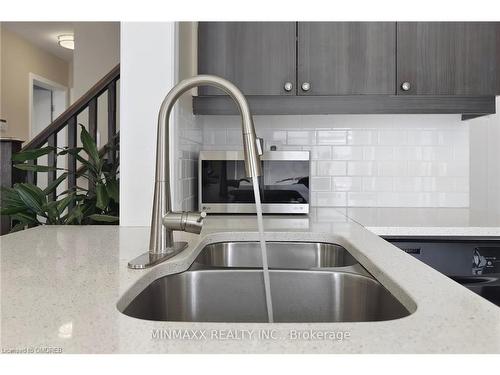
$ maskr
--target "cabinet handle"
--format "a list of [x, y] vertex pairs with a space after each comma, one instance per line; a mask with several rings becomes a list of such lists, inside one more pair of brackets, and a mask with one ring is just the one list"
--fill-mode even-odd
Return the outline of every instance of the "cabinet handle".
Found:
[[286, 92], [290, 92], [293, 88], [293, 84], [290, 82], [286, 82], [284, 85], [284, 89]]
[[301, 86], [302, 90], [306, 92], [310, 90], [311, 86], [309, 82], [303, 82]]
[[411, 88], [411, 86], [410, 82], [406, 81], [401, 84], [401, 89], [404, 91], [409, 91]]

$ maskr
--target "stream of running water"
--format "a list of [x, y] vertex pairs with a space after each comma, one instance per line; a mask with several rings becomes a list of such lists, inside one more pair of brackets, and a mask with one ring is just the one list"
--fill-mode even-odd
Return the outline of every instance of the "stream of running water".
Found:
[[259, 237], [261, 249], [262, 262], [263, 268], [264, 282], [266, 302], [268, 317], [268, 322], [271, 323], [274, 321], [273, 316], [272, 298], [271, 297], [270, 282], [268, 265], [267, 250], [266, 243], [264, 237], [264, 232], [261, 201], [259, 186], [258, 177], [253, 177], [252, 179], [255, 199], [256, 208], [258, 225]]

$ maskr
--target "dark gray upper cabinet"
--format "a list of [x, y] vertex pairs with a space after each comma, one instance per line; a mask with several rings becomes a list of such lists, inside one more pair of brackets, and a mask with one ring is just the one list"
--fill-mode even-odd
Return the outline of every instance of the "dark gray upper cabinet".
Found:
[[[198, 72], [219, 75], [235, 83], [247, 96], [253, 114], [336, 114], [365, 113], [461, 113], [465, 119], [495, 112], [495, 94], [500, 92], [500, 23], [468, 22], [218, 22], [200, 22], [198, 26]], [[237, 110], [230, 98], [214, 88], [202, 87], [193, 99], [193, 113], [198, 114], [236, 114]]]
[[[296, 22], [198, 22], [198, 73], [218, 75], [231, 81], [246, 95], [296, 95]], [[223, 95], [222, 91], [209, 87], [199, 87], [199, 95]], [[287, 85], [288, 91], [284, 88], [287, 82], [292, 85]]]
[[[406, 22], [397, 24], [397, 62], [398, 94], [423, 95], [494, 95], [496, 91], [496, 24], [485, 22]], [[404, 82], [408, 83], [405, 91], [402, 86]]]
[[371, 94], [395, 94], [396, 48], [396, 22], [298, 22], [298, 95], [348, 95]]

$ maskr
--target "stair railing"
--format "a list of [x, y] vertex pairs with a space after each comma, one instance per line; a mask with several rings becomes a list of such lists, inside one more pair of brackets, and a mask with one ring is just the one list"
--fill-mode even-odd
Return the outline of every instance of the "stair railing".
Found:
[[[93, 139], [97, 141], [98, 123], [98, 102], [101, 95], [107, 93], [107, 131], [109, 140], [116, 139], [117, 129], [117, 84], [120, 78], [120, 65], [118, 64], [74, 103], [36, 136], [22, 146], [21, 151], [25, 151], [40, 148], [46, 145], [55, 149], [47, 155], [47, 165], [55, 169], [46, 173], [48, 185], [57, 178], [57, 159], [58, 135], [62, 130], [67, 130], [67, 145], [62, 145], [71, 148], [77, 147], [78, 115], [88, 109], [88, 132]], [[11, 185], [17, 182], [37, 183], [37, 171], [29, 171], [20, 175], [12, 166], [12, 154], [6, 151], [19, 152], [19, 147], [8, 146], [2, 152], [2, 186]], [[68, 190], [76, 189], [77, 177], [83, 170], [77, 168], [77, 159], [74, 154], [66, 153], [68, 175], [67, 180]], [[0, 234], [7, 233], [10, 229], [10, 220], [3, 216]], [[110, 162], [114, 162], [117, 157], [116, 147], [109, 147], [107, 157]], [[52, 199], [57, 198], [54, 190]], [[31, 162], [36, 165], [37, 160]]]

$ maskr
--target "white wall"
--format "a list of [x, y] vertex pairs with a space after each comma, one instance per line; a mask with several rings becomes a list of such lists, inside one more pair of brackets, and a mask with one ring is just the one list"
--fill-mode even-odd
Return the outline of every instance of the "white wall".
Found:
[[[71, 104], [84, 94], [114, 67], [120, 62], [120, 22], [74, 22], [75, 49], [73, 55], [73, 60], [69, 67], [69, 71], [72, 72], [70, 98]], [[103, 146], [108, 141], [107, 126], [107, 93], [105, 93], [98, 98], [98, 128], [97, 141], [99, 147]], [[87, 125], [88, 123], [88, 111], [85, 111], [78, 116], [78, 122]], [[119, 116], [117, 118], [117, 127], [119, 130], [120, 125]], [[119, 95], [116, 103], [120, 103]]]
[[470, 122], [470, 153], [471, 163], [470, 167], [471, 189], [471, 220], [478, 224], [492, 222], [500, 220], [500, 113], [500, 97], [496, 97], [496, 102], [497, 114], [483, 117], [475, 119]]
[[[155, 162], [157, 117], [160, 105], [168, 91], [180, 80], [194, 75], [196, 71], [195, 45], [196, 31], [193, 23], [125, 23], [121, 25], [121, 113], [122, 121], [120, 134], [121, 180], [121, 191], [120, 224], [126, 226], [150, 226]], [[171, 186], [173, 193], [173, 210], [195, 210], [197, 206], [197, 161], [202, 142], [202, 134], [200, 126], [192, 112], [190, 93], [186, 93], [174, 108], [171, 120], [171, 130], [170, 157], [172, 161]]]
[[162, 101], [169, 90], [173, 87], [175, 80], [175, 24], [171, 22], [158, 23], [125, 22], [121, 23], [121, 102], [120, 161], [121, 168], [120, 199], [120, 226], [150, 226], [153, 193], [156, 143], [156, 131], [158, 110]]
[[26, 140], [30, 138], [30, 104], [31, 89], [29, 85], [30, 75], [36, 75], [65, 87], [68, 87], [68, 63], [37, 46], [6, 28], [4, 23], [1, 34], [1, 45], [2, 51], [1, 60], [1, 86], [2, 116], [8, 123], [8, 129], [1, 135]]
[[101, 78], [120, 62], [120, 22], [75, 22], [74, 27], [75, 47], [72, 66], [73, 74], [72, 82], [73, 86], [71, 102], [74, 102], [97, 82]]

